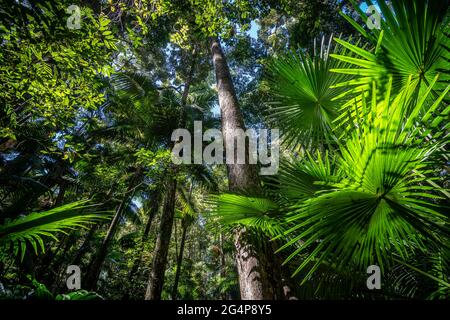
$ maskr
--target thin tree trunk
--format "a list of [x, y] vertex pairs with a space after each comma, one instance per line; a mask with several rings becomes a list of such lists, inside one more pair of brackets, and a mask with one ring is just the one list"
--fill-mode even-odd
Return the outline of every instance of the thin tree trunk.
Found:
[[95, 223], [97, 224], [93, 224], [88, 233], [87, 233], [83, 242], [77, 251], [77, 252], [71, 264], [74, 265], [80, 265], [82, 261], [83, 255], [87, 252], [89, 248], [89, 244], [91, 241], [95, 233], [99, 226], [99, 224]]
[[[150, 275], [145, 296], [145, 300], [160, 300], [164, 281], [164, 275], [167, 262], [167, 258], [172, 230], [175, 210], [176, 182], [177, 167], [173, 166], [172, 171], [168, 175], [173, 175], [168, 182], [168, 192], [165, 201], [160, 224], [160, 230], [158, 235], [152, 263], [152, 269]], [[196, 48], [194, 48], [192, 55], [191, 64], [182, 95], [181, 102], [181, 106], [182, 108], [180, 116], [179, 125], [181, 126], [185, 125], [185, 108], [195, 69], [196, 59]]]
[[96, 254], [90, 264], [88, 268], [88, 272], [86, 278], [84, 282], [86, 290], [95, 290], [97, 285], [98, 280], [100, 275], [101, 269], [107, 254], [108, 247], [115, 234], [116, 229], [121, 217], [124, 208], [129, 200], [129, 196], [125, 195], [123, 199], [115, 211], [114, 216], [110, 224], [107, 232]]
[[62, 204], [64, 200], [65, 192], [66, 192], [67, 184], [63, 179], [59, 184], [59, 191], [57, 197], [55, 201], [55, 205], [53, 206], [57, 207], [61, 205], [63, 205]]
[[[236, 248], [236, 260], [239, 277], [241, 299], [248, 300], [275, 299], [276, 295], [276, 291], [269, 279], [271, 275], [268, 275], [266, 268], [267, 264], [265, 261], [266, 255], [265, 251], [271, 249], [268, 245], [258, 246], [254, 244], [249, 232], [245, 228], [241, 228], [236, 234], [235, 246]], [[210, 43], [212, 56], [216, 77], [218, 96], [221, 113], [222, 127], [222, 133], [225, 143], [225, 152], [232, 152], [236, 156], [236, 144], [234, 144], [234, 150], [229, 149], [230, 147], [227, 142], [233, 135], [233, 131], [237, 129], [246, 130], [227, 62], [217, 37], [212, 37]], [[254, 191], [259, 192], [260, 188], [260, 180], [255, 165], [250, 165], [247, 160], [245, 164], [227, 164], [229, 187], [231, 192]], [[248, 153], [245, 158], [248, 160]]]
[[[95, 290], [97, 285], [98, 280], [101, 272], [101, 269], [105, 260], [110, 243], [114, 237], [118, 225], [124, 209], [128, 203], [128, 202], [133, 196], [142, 172], [142, 168], [138, 167], [133, 176], [121, 202], [115, 211], [114, 216], [110, 224], [106, 234], [97, 252], [94, 256], [88, 267], [88, 270], [85, 281], [85, 288], [89, 290]], [[113, 189], [111, 187], [109, 194], [112, 198], [113, 193]]]
[[152, 268], [149, 279], [145, 296], [145, 300], [160, 300], [163, 286], [168, 253], [174, 217], [175, 208], [176, 182], [175, 173], [172, 173], [167, 184], [167, 194], [164, 203], [160, 225], [160, 230], [158, 235], [153, 259]]
[[185, 221], [183, 221], [182, 226], [183, 230], [182, 231], [181, 241], [180, 246], [179, 253], [177, 258], [176, 271], [174, 282], [172, 290], [172, 300], [177, 300], [178, 287], [179, 279], [181, 271], [182, 263], [186, 237], [187, 233], [188, 225]]
[[131, 282], [137, 272], [139, 268], [143, 253], [146, 241], [147, 241], [151, 227], [154, 218], [157, 214], [159, 206], [160, 200], [160, 192], [155, 192], [155, 193], [150, 210], [148, 219], [143, 233], [141, 242], [138, 250], [139, 252], [137, 256], [134, 261], [128, 277]]

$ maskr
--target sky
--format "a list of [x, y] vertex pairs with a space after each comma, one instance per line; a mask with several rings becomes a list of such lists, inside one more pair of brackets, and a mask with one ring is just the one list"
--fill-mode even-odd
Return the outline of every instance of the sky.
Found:
[[255, 21], [254, 19], [251, 23], [251, 27], [248, 33], [252, 38], [257, 39], [257, 33], [260, 28], [260, 27]]

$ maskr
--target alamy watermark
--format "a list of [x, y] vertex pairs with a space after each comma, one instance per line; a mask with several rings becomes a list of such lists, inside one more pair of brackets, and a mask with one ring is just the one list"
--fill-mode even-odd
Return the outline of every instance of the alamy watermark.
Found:
[[377, 9], [378, 8], [374, 5], [369, 5], [366, 11], [366, 12], [368, 15], [367, 23], [367, 27], [372, 30], [372, 29], [376, 29], [380, 30], [381, 28], [381, 15]]
[[65, 273], [69, 275], [66, 280], [66, 285], [69, 290], [77, 290], [81, 289], [81, 271], [79, 266], [77, 265], [68, 265]]
[[68, 28], [72, 30], [81, 28], [81, 11], [78, 5], [71, 5], [67, 8], [66, 12], [71, 15], [67, 18], [66, 23], [67, 28]]
[[[278, 172], [279, 164], [279, 129], [248, 129], [245, 131], [242, 129], [226, 129], [224, 134], [226, 138], [224, 142], [223, 136], [221, 131], [217, 129], [208, 129], [203, 134], [201, 121], [194, 121], [193, 146], [192, 143], [192, 134], [186, 129], [177, 129], [172, 132], [171, 140], [176, 142], [172, 151], [172, 161], [176, 164], [223, 164], [225, 159], [225, 164], [258, 164], [258, 160], [261, 165], [260, 175], [273, 175]], [[211, 142], [206, 146], [203, 150], [203, 142]], [[224, 147], [225, 146], [226, 154], [224, 157]]]
[[370, 290], [377, 289], [381, 289], [381, 271], [379, 266], [375, 265], [370, 265], [367, 269], [367, 274], [371, 274], [370, 275], [367, 279], [366, 284], [368, 289]]

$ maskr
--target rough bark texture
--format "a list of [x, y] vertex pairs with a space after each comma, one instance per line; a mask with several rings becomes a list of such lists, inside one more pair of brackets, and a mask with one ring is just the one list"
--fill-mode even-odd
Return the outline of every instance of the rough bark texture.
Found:
[[[265, 245], [261, 246], [257, 246], [253, 244], [248, 232], [244, 227], [237, 232], [235, 241], [236, 253], [236, 260], [239, 277], [241, 299], [248, 300], [275, 299], [276, 295], [266, 268], [269, 264], [264, 261], [267, 253], [266, 250], [270, 250], [269, 246]], [[218, 39], [219, 38], [213, 37], [210, 42], [212, 56], [216, 77], [217, 88], [222, 122], [222, 134], [225, 142], [235, 129], [245, 129], [243, 118], [239, 106], [235, 90], [232, 81], [228, 65]], [[245, 164], [227, 164], [229, 187], [230, 191], [235, 192], [258, 192], [260, 189], [260, 180], [255, 165], [249, 165], [247, 160]], [[224, 151], [229, 152], [233, 150], [228, 150], [226, 142]]]
[[145, 296], [145, 300], [160, 300], [162, 291], [169, 247], [174, 217], [176, 186], [177, 184], [173, 174], [169, 174], [169, 180], [167, 184], [167, 194], [164, 203], [163, 210], [161, 215], [160, 228], [154, 252], [152, 267], [149, 279]]

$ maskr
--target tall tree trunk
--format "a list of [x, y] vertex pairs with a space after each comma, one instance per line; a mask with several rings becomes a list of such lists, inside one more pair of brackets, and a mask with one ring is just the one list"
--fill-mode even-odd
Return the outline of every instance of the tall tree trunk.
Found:
[[160, 202], [160, 192], [156, 191], [153, 197], [148, 219], [143, 233], [139, 249], [137, 250], [139, 251], [134, 261], [128, 277], [130, 282], [131, 282], [137, 272], [138, 271], [145, 245], [148, 238], [152, 223], [154, 218], [157, 214]]
[[178, 288], [179, 278], [180, 276], [184, 250], [186, 237], [187, 236], [188, 222], [187, 224], [185, 220], [183, 220], [182, 227], [183, 228], [182, 233], [179, 252], [177, 259], [176, 268], [176, 272], [173, 286], [172, 291], [172, 300], [176, 300], [177, 298]]
[[[265, 243], [263, 246], [255, 245], [249, 231], [242, 227], [236, 234], [235, 244], [236, 250], [236, 260], [239, 277], [241, 299], [248, 300], [275, 299], [277, 291], [269, 279], [272, 275], [268, 274], [266, 269], [267, 265], [265, 261], [267, 252], [264, 252], [272, 248]], [[225, 142], [233, 135], [233, 131], [237, 129], [241, 129], [245, 130], [245, 126], [230, 73], [229, 68], [218, 38], [214, 37], [210, 39], [210, 45], [216, 78], [222, 125], [222, 134]], [[258, 192], [260, 189], [260, 180], [255, 165], [250, 165], [247, 160], [245, 164], [227, 164], [229, 187], [231, 192], [254, 191]], [[225, 152], [232, 152], [236, 156], [236, 144], [234, 144], [234, 150], [230, 150], [228, 143], [225, 143]], [[248, 161], [248, 152], [246, 158]], [[262, 242], [266, 242], [265, 238]]]
[[128, 202], [130, 197], [126, 194], [123, 199], [117, 208], [116, 208], [114, 216], [110, 224], [106, 234], [96, 254], [93, 259], [89, 265], [87, 274], [84, 282], [86, 290], [95, 290], [97, 285], [101, 270], [103, 264], [106, 257], [108, 248], [110, 243], [114, 236], [124, 208]]
[[[164, 275], [167, 261], [167, 257], [172, 231], [175, 210], [176, 182], [177, 166], [172, 166], [172, 172], [169, 172], [168, 176], [172, 176], [168, 183], [168, 192], [165, 201], [161, 217], [160, 228], [153, 257], [152, 268], [149, 279], [145, 296], [145, 300], [160, 300], [164, 281]], [[190, 67], [185, 84], [181, 99], [181, 106], [182, 108], [179, 121], [180, 126], [185, 126], [185, 108], [196, 65], [196, 48], [193, 49]]]
[[89, 245], [92, 240], [93, 237], [99, 226], [97, 223], [92, 225], [87, 234], [86, 234], [82, 244], [80, 246], [75, 255], [71, 264], [74, 265], [80, 265], [82, 261], [82, 259], [84, 255], [88, 251], [90, 247]]
[[160, 228], [154, 252], [152, 266], [145, 296], [145, 300], [160, 300], [163, 286], [168, 253], [174, 217], [175, 208], [176, 182], [175, 172], [168, 175], [170, 176], [169, 180], [167, 183], [167, 194], [164, 203], [160, 224]]

